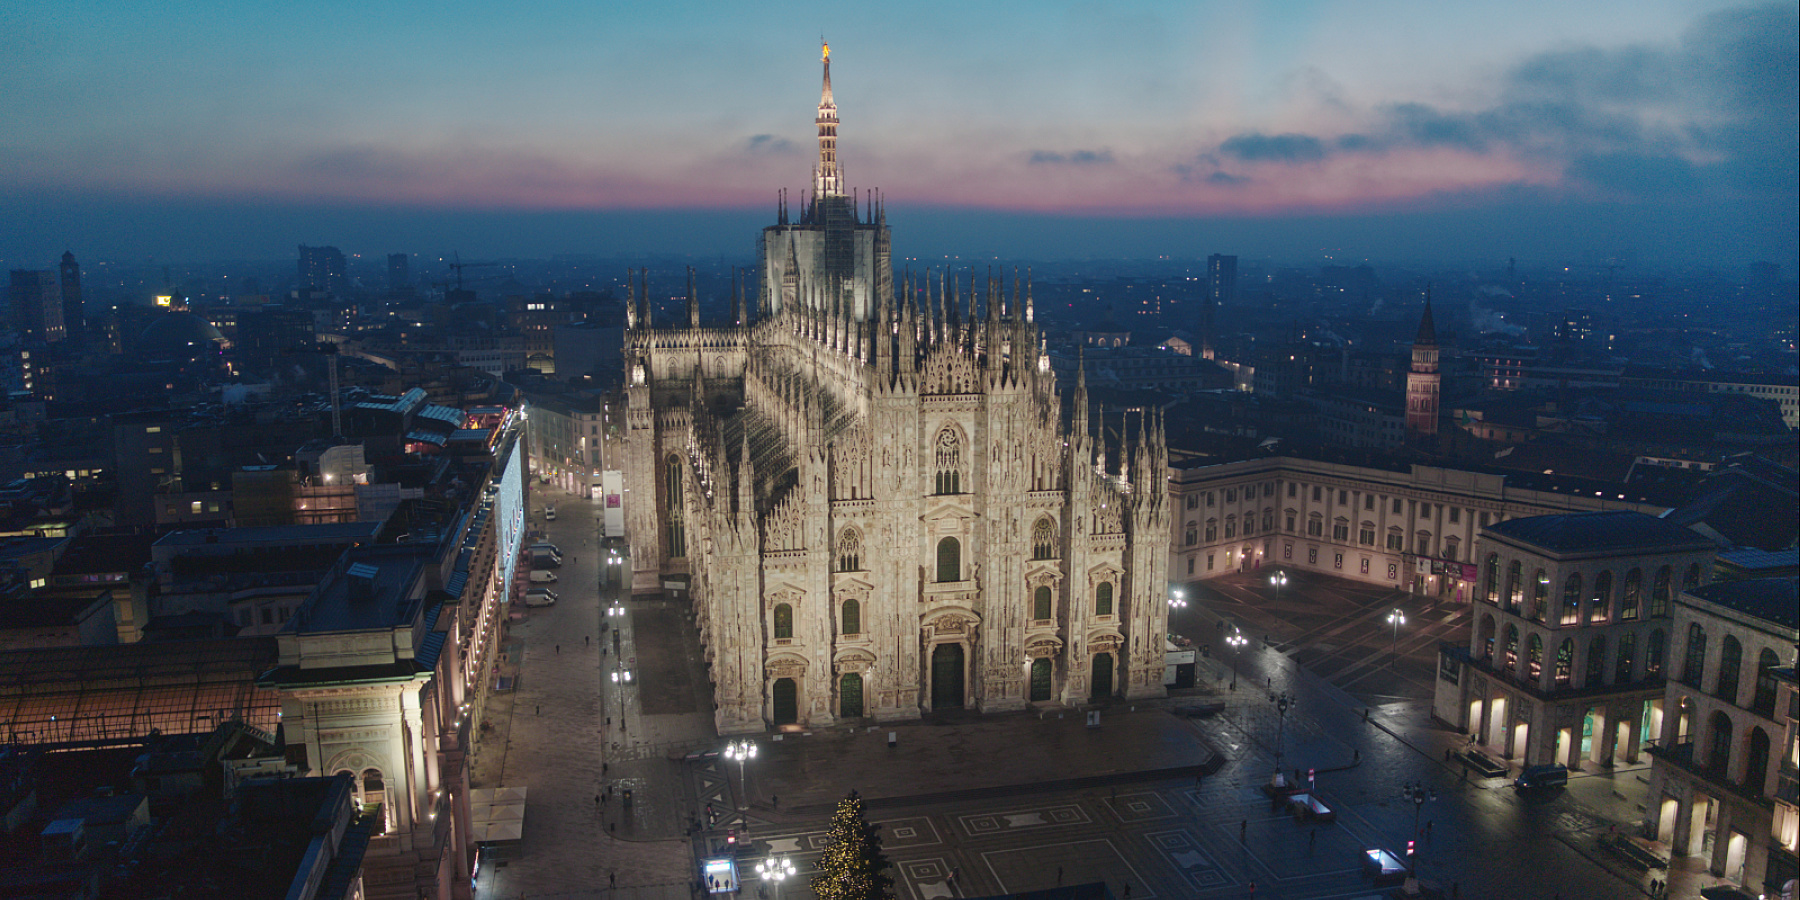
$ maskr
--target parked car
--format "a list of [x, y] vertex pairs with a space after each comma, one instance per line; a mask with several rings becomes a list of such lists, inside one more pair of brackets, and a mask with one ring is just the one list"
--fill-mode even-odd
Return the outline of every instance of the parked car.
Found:
[[555, 506], [546, 506], [544, 516], [547, 521], [553, 521], [557, 518]]

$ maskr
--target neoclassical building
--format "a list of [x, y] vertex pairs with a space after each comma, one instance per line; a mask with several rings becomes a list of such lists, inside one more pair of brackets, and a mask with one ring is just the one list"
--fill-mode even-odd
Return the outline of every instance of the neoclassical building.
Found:
[[762, 236], [759, 284], [734, 296], [731, 322], [702, 326], [691, 284], [686, 321], [655, 325], [645, 288], [631, 291], [626, 339], [628, 514], [635, 593], [687, 585], [714, 680], [717, 725], [722, 734], [857, 719], [898, 720], [945, 708], [1016, 709], [1031, 704], [1161, 696], [1167, 611], [1168, 511], [1162, 422], [1153, 411], [1090, 417], [1084, 385], [1061, 397], [1033, 318], [1030, 290], [994, 277], [935, 273], [896, 286], [883, 206], [846, 192], [837, 161], [837, 120], [827, 57], [817, 120], [819, 156], [810, 193], [790, 221], [786, 202]]

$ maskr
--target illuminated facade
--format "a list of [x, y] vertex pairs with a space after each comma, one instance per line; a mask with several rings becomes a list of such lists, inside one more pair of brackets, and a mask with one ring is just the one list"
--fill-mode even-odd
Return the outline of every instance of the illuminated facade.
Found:
[[972, 706], [984, 711], [1162, 694], [1168, 522], [1161, 420], [1152, 412], [1107, 421], [1124, 439], [1112, 447], [1092, 436], [1084, 385], [1066, 410], [1034, 323], [1029, 290], [993, 277], [927, 275], [896, 294], [884, 212], [845, 193], [836, 151], [838, 122], [827, 62], [818, 117], [819, 156], [811, 195], [790, 222], [784, 202], [778, 224], [764, 230], [755, 322], [741, 295], [724, 327], [702, 327], [690, 285], [687, 321], [654, 328], [645, 289], [633, 288], [626, 333], [628, 500], [635, 592], [656, 592], [672, 582], [689, 586], [713, 675], [720, 732], [746, 732], [790, 724], [817, 726], [845, 719], [905, 720], [931, 710]]

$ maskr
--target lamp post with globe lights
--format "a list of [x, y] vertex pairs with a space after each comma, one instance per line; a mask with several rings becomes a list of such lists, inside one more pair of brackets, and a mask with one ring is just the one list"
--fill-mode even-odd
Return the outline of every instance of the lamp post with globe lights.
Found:
[[1277, 606], [1280, 606], [1282, 590], [1288, 583], [1289, 579], [1287, 575], [1284, 571], [1278, 570], [1270, 576], [1270, 584], [1275, 587]]
[[1420, 782], [1408, 782], [1403, 785], [1401, 792], [1402, 799], [1414, 805], [1415, 813], [1413, 832], [1406, 845], [1408, 857], [1407, 862], [1410, 870], [1409, 879], [1416, 879], [1418, 872], [1418, 856], [1416, 842], [1420, 837], [1419, 820], [1423, 805], [1427, 802], [1435, 799], [1435, 793]]
[[1237, 682], [1237, 658], [1241, 647], [1247, 644], [1247, 638], [1243, 636], [1240, 630], [1234, 625], [1225, 639], [1226, 644], [1230, 647], [1232, 674], [1230, 689], [1235, 692]]
[[729, 742], [724, 753], [726, 758], [737, 762], [740, 772], [741, 797], [739, 806], [742, 823], [741, 828], [747, 844], [748, 841], [748, 828], [747, 805], [748, 799], [746, 765], [748, 760], [754, 758], [757, 753], [757, 745], [753, 741], [747, 739]]
[[1276, 753], [1276, 770], [1271, 782], [1272, 787], [1280, 788], [1286, 779], [1283, 773], [1283, 762], [1285, 746], [1285, 713], [1296, 705], [1296, 699], [1289, 693], [1285, 691], [1270, 698], [1278, 712], [1278, 741]]
[[756, 867], [759, 877], [765, 881], [772, 881], [775, 885], [775, 900], [779, 900], [781, 883], [788, 878], [794, 876], [796, 869], [791, 859], [785, 856], [772, 856], [759, 862]]
[[1390, 649], [1390, 655], [1392, 659], [1390, 664], [1397, 668], [1397, 638], [1398, 628], [1406, 623], [1406, 617], [1402, 611], [1396, 608], [1387, 616], [1387, 621], [1392, 627], [1392, 633]]

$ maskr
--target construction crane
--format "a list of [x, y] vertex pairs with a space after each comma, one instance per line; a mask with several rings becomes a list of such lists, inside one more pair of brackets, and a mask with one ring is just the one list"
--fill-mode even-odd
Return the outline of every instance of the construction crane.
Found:
[[456, 291], [464, 291], [464, 283], [463, 270], [467, 268], [490, 267], [502, 265], [498, 263], [492, 262], [464, 263], [460, 262], [460, 253], [453, 253], [453, 260], [446, 265], [455, 272], [456, 282]]

